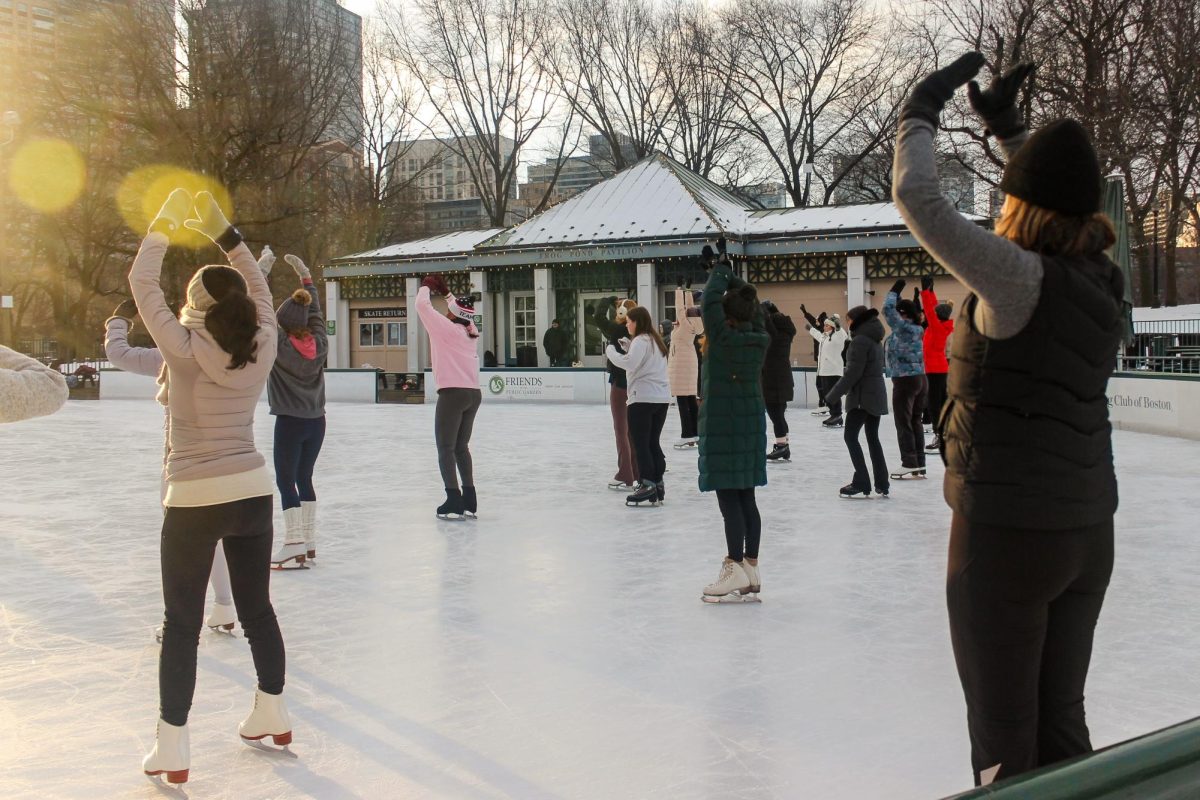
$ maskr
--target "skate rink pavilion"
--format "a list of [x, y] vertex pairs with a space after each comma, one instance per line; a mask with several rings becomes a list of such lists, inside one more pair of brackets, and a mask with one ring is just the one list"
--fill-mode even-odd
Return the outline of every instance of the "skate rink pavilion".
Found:
[[[141, 775], [140, 758], [153, 742], [157, 703], [157, 645], [152, 634], [162, 615], [158, 548], [162, 413], [149, 384], [140, 399], [70, 402], [59, 414], [0, 428], [0, 538], [0, 797], [7, 798], [442, 798], [777, 798], [934, 800], [971, 787], [965, 709], [950, 647], [944, 591], [948, 521], [936, 458], [929, 481], [897, 484], [889, 501], [844, 502], [835, 496], [848, 471], [842, 437], [803, 413], [792, 415], [794, 461], [773, 467], [759, 500], [764, 519], [762, 604], [714, 607], [698, 600], [724, 547], [715, 500], [696, 491], [696, 452], [668, 449], [667, 502], [661, 509], [623, 507], [623, 498], [603, 488], [614, 468], [608, 408], [582, 404], [484, 404], [472, 440], [481, 504], [477, 522], [439, 522], [432, 513], [441, 489], [432, 439], [433, 406], [332, 402], [316, 483], [324, 513], [320, 560], [309, 570], [272, 574], [272, 594], [288, 650], [287, 692], [296, 739], [287, 754], [246, 747], [236, 736], [255, 684], [246, 640], [203, 631], [191, 731], [191, 777], [183, 793], [169, 792]], [[1088, 686], [1088, 720], [1099, 748], [1197, 717], [1200, 645], [1196, 474], [1200, 441], [1118, 430], [1113, 437], [1121, 491], [1115, 572], [1099, 624]], [[257, 447], [271, 459], [272, 420], [264, 403], [256, 418]], [[888, 459], [898, 458], [894, 436], [884, 435]], [[663, 439], [680, 433], [672, 411]]]

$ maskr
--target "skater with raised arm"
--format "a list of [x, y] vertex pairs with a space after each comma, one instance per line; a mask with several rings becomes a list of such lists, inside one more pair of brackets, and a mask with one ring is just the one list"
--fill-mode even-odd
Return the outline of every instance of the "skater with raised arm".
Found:
[[723, 519], [727, 550], [717, 580], [703, 589], [704, 602], [757, 601], [761, 587], [758, 566], [762, 521], [756, 502], [755, 488], [766, 484], [766, 422], [761, 382], [763, 365], [770, 341], [755, 288], [734, 274], [723, 239], [717, 243], [721, 258], [717, 264], [711, 247], [705, 246], [701, 260], [712, 269], [701, 300], [706, 339], [703, 402], [700, 413], [699, 490], [715, 491]]
[[892, 403], [902, 468], [890, 476], [897, 480], [926, 478], [923, 419], [928, 393], [924, 362], [924, 330], [919, 321], [919, 307], [913, 300], [900, 298], [907, 282], [898, 279], [886, 296], [883, 307], [883, 314], [892, 332], [886, 343], [886, 367], [892, 381]]
[[294, 270], [302, 285], [276, 309], [279, 332], [276, 359], [268, 383], [268, 397], [271, 413], [276, 416], [274, 435], [274, 464], [285, 524], [284, 542], [271, 557], [275, 568], [301, 566], [316, 557], [316, 531], [317, 501], [313, 480], [314, 469], [325, 437], [325, 361], [329, 350], [325, 322], [310, 271], [298, 256], [289, 253], [283, 258]]
[[[133, 263], [129, 278], [134, 301], [166, 364], [159, 378], [169, 413], [166, 507], [161, 536], [162, 580], [165, 614], [159, 664], [160, 715], [155, 746], [143, 761], [143, 771], [152, 776], [166, 774], [169, 783], [186, 782], [190, 767], [188, 719], [196, 682], [196, 655], [207, 581], [217, 545], [223, 545], [228, 562], [233, 599], [251, 649], [258, 680], [252, 711], [238, 728], [243, 740], [258, 741], [270, 736], [278, 746], [291, 743], [292, 729], [282, 693], [285, 679], [284, 644], [269, 596], [273, 485], [265, 460], [254, 445], [253, 418], [275, 357], [276, 335], [270, 290], [264, 276], [236, 228], [230, 225], [212, 195], [176, 189], [162, 206]], [[202, 233], [224, 250], [232, 266], [202, 266], [187, 284], [187, 303], [177, 319], [165, 302], [159, 277], [170, 237], [185, 226]]]
[[698, 423], [699, 403], [697, 393], [699, 361], [695, 340], [704, 330], [699, 308], [691, 304], [692, 293], [683, 287], [677, 287], [675, 294], [676, 319], [669, 343], [668, 372], [671, 394], [675, 399], [681, 424], [681, 437], [674, 445], [678, 449], [697, 447], [698, 443]]
[[[827, 393], [827, 402], [840, 403], [845, 398], [845, 416], [844, 439], [854, 467], [854, 475], [850, 483], [839, 489], [839, 496], [848, 499], [862, 499], [870, 496], [874, 477], [874, 491], [885, 498], [889, 495], [890, 483], [886, 461], [879, 435], [880, 418], [888, 413], [888, 401], [884, 375], [884, 329], [878, 310], [858, 305], [846, 312], [850, 323], [850, 338], [844, 375]], [[868, 470], [858, 435], [865, 429], [872, 470]]]
[[843, 351], [850, 335], [842, 328], [840, 317], [835, 314], [824, 319], [821, 330], [811, 324], [806, 325], [809, 334], [815, 341], [818, 348], [816, 381], [819, 395], [830, 411], [828, 418], [822, 421], [822, 425], [827, 428], [841, 427], [844, 423], [841, 401], [836, 400], [831, 402], [828, 396], [830, 390], [841, 378], [844, 373]]
[[[617, 491], [634, 491], [639, 483], [633, 445], [628, 425], [628, 398], [627, 377], [624, 371], [610, 359], [606, 361], [609, 389], [609, 402], [618, 459], [618, 469], [612, 480], [608, 484], [608, 488]], [[626, 324], [629, 311], [638, 306], [632, 299], [622, 299], [612, 296], [598, 304], [593, 321], [607, 342], [606, 347], [614, 347], [618, 353], [626, 353], [622, 341], [628, 338]]]
[[954, 329], [952, 316], [953, 306], [949, 303], [940, 303], [934, 289], [934, 278], [923, 277], [920, 297], [926, 323], [923, 344], [926, 375], [929, 389], [928, 407], [934, 434], [934, 440], [925, 448], [927, 452], [939, 452], [941, 447], [940, 420], [946, 397], [949, 362], [946, 351], [948, 340]]
[[[417, 313], [429, 336], [432, 369], [438, 393], [435, 415], [435, 438], [440, 472], [447, 500], [435, 510], [438, 518], [455, 520], [477, 516], [477, 496], [473, 473], [473, 461], [469, 446], [475, 419], [482, 400], [479, 384], [479, 364], [477, 344], [480, 334], [473, 320], [476, 314], [473, 299], [468, 297], [459, 298], [452, 294], [441, 275], [429, 275], [424, 278], [415, 300]], [[441, 315], [432, 305], [431, 294], [445, 297], [447, 312]]]
[[[976, 51], [918, 81], [902, 109], [894, 168], [894, 197], [906, 224], [924, 248], [972, 292], [961, 308], [952, 351], [953, 363], [942, 427], [946, 501], [952, 510], [947, 581], [951, 639], [966, 702], [975, 783], [985, 784], [1086, 753], [1092, 749], [1084, 711], [1084, 691], [1095, 631], [1113, 565], [1113, 520], [1118, 501], [1106, 390], [1121, 339], [1123, 282], [1121, 270], [1104, 254], [1116, 237], [1111, 223], [1102, 213], [1102, 165], [1086, 130], [1076, 120], [1054, 120], [1029, 136], [1016, 101], [1034, 66], [1024, 63], [1000, 75], [983, 91], [972, 80], [986, 60]], [[943, 105], [969, 80], [969, 101], [1008, 158], [1000, 186], [1007, 196], [993, 233], [963, 218], [939, 189], [934, 142]]]
[[765, 328], [770, 338], [770, 342], [763, 365], [762, 386], [765, 408], [773, 427], [774, 443], [771, 451], [766, 456], [768, 462], [790, 462], [789, 427], [786, 418], [787, 405], [794, 398], [794, 381], [791, 365], [791, 347], [797, 330], [790, 317], [783, 314], [772, 301], [762, 301]]
[[629, 310], [626, 321], [628, 339], [622, 343], [623, 353], [612, 343], [606, 349], [607, 359], [625, 372], [627, 380], [628, 425], [640, 481], [635, 491], [626, 498], [626, 504], [636, 506], [644, 502], [659, 506], [665, 498], [664, 475], [666, 464], [660, 441], [669, 406], [670, 388], [667, 372], [667, 346], [654, 326], [649, 312], [640, 306]]

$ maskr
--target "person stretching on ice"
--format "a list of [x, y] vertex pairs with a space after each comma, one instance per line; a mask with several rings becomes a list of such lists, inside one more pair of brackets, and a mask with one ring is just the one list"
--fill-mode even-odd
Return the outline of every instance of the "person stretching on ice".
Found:
[[704, 331], [699, 309], [690, 304], [691, 292], [683, 287], [677, 287], [675, 291], [675, 306], [676, 318], [669, 344], [668, 373], [671, 395], [675, 398], [681, 425], [681, 439], [674, 445], [678, 449], [694, 447], [698, 444], [698, 421], [699, 403], [697, 395], [699, 361], [694, 339]]
[[934, 441], [924, 449], [928, 452], [939, 452], [941, 446], [940, 423], [941, 412], [945, 404], [949, 363], [946, 352], [947, 342], [954, 329], [954, 322], [952, 318], [953, 305], [949, 303], [939, 303], [934, 288], [933, 277], [923, 277], [920, 297], [926, 323], [923, 344], [926, 375], [929, 389], [928, 406], [934, 433]]
[[[715, 491], [723, 519], [727, 550], [716, 582], [705, 587], [701, 598], [707, 602], [729, 600], [757, 600], [761, 585], [758, 568], [762, 520], [756, 503], [755, 488], [766, 485], [766, 421], [761, 382], [763, 365], [770, 341], [755, 288], [734, 274], [722, 239], [717, 244], [723, 258], [713, 266], [701, 300], [706, 342], [703, 376], [704, 400], [700, 410], [699, 490]], [[711, 265], [715, 255], [707, 244], [701, 256], [706, 265]]]
[[[886, 461], [878, 433], [881, 417], [887, 414], [888, 406], [886, 386], [883, 375], [885, 358], [882, 344], [884, 329], [877, 310], [863, 306], [858, 306], [846, 312], [850, 323], [850, 337], [845, 374], [827, 393], [827, 402], [838, 405], [845, 396], [846, 417], [844, 437], [854, 468], [854, 476], [851, 482], [839, 490], [839, 496], [848, 499], [870, 497], [873, 474], [875, 491], [883, 497], [888, 497], [890, 485]], [[868, 471], [858, 434], [865, 428], [873, 470]]]
[[817, 371], [816, 381], [819, 397], [828, 407], [829, 417], [821, 423], [828, 428], [841, 427], [844, 423], [841, 402], [836, 400], [831, 402], [828, 397], [829, 390], [839, 381], [844, 373], [843, 354], [849, 335], [842, 327], [840, 318], [835, 314], [823, 320], [822, 330], [811, 324], [806, 324], [807, 330], [818, 346]]
[[[133, 299], [166, 364], [159, 378], [169, 408], [166, 509], [160, 540], [165, 616], [159, 662], [160, 717], [154, 749], [143, 759], [143, 771], [150, 776], [165, 774], [170, 783], [186, 782], [190, 766], [188, 719], [196, 682], [196, 656], [207, 582], [217, 545], [224, 545], [238, 617], [249, 641], [258, 680], [252, 711], [238, 728], [243, 740], [257, 741], [270, 736], [278, 746], [291, 743], [292, 729], [284, 700], [285, 650], [269, 594], [273, 485], [265, 460], [255, 447], [253, 425], [255, 410], [275, 358], [276, 330], [268, 283], [237, 229], [231, 226], [211, 194], [202, 191], [194, 198], [184, 189], [175, 189], [163, 204], [136, 256], [129, 277]], [[186, 223], [186, 227], [203, 233], [226, 253], [232, 266], [205, 266], [195, 273], [187, 285], [187, 302], [178, 320], [165, 302], [160, 284], [162, 263], [172, 236]]]
[[669, 406], [670, 390], [667, 372], [667, 346], [654, 326], [649, 312], [641, 306], [630, 309], [626, 321], [627, 339], [622, 345], [623, 353], [613, 343], [607, 346], [606, 355], [610, 362], [625, 371], [627, 378], [627, 403], [628, 425], [634, 449], [636, 467], [641, 480], [638, 488], [626, 498], [627, 505], [639, 505], [642, 501], [654, 505], [661, 504], [665, 497], [665, 486], [663, 480], [666, 464], [660, 441]]
[[276, 358], [267, 387], [271, 414], [276, 415], [273, 456], [285, 525], [284, 544], [272, 555], [272, 563], [279, 569], [291, 563], [300, 566], [316, 557], [316, 519], [317, 503], [313, 480], [314, 465], [321, 451], [326, 432], [324, 366], [328, 351], [328, 341], [325, 323], [310, 271], [298, 256], [289, 254], [284, 257], [302, 283], [276, 310], [279, 332]]
[[[439, 391], [435, 413], [435, 437], [440, 472], [447, 500], [435, 510], [439, 518], [456, 520], [477, 515], [477, 496], [473, 473], [473, 461], [469, 446], [474, 422], [482, 400], [479, 384], [479, 362], [477, 344], [480, 334], [474, 322], [475, 310], [471, 297], [455, 298], [441, 275], [429, 275], [424, 278], [415, 300], [417, 313], [429, 336], [433, 376]], [[447, 312], [443, 315], [432, 306], [431, 293], [446, 297]]]
[[790, 461], [789, 429], [786, 417], [787, 404], [794, 398], [794, 381], [791, 365], [791, 346], [797, 330], [791, 318], [783, 313], [770, 301], [763, 301], [764, 324], [770, 340], [763, 367], [762, 387], [766, 412], [772, 423], [774, 436], [774, 446], [766, 457], [769, 462]]
[[911, 299], [899, 299], [907, 283], [903, 280], [897, 280], [884, 300], [883, 314], [892, 330], [886, 342], [886, 358], [887, 370], [892, 380], [892, 403], [903, 468], [890, 476], [894, 479], [923, 479], [926, 475], [926, 468], [922, 419], [928, 394], [923, 352], [924, 331], [919, 322], [919, 308]]
[[[945, 498], [952, 511], [946, 588], [952, 645], [966, 702], [975, 783], [983, 785], [1091, 751], [1084, 707], [1084, 691], [1095, 631], [1113, 566], [1114, 515], [1118, 499], [1106, 390], [1122, 335], [1123, 274], [1105, 254], [1116, 238], [1111, 223], [1101, 212], [1103, 186], [1100, 160], [1085, 129], [1075, 120], [1055, 120], [1028, 136], [1016, 99], [1034, 66], [1023, 63], [1000, 75], [983, 91], [971, 80], [986, 61], [974, 51], [918, 82], [902, 108], [894, 166], [894, 198], [906, 224], [923, 247], [972, 292], [961, 308], [952, 351], [954, 368], [942, 426]], [[963, 218], [939, 189], [935, 138], [943, 105], [969, 80], [969, 101], [1008, 158], [1000, 185], [1006, 196], [994, 234]]]

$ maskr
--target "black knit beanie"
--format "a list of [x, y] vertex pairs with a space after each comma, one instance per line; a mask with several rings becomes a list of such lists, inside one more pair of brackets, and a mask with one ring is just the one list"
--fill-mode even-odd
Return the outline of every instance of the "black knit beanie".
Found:
[[1087, 215], [1100, 211], [1102, 199], [1102, 179], [1099, 158], [1083, 126], [1075, 120], [1065, 119], [1049, 123], [1033, 134], [1008, 162], [1000, 186], [1004, 192], [1036, 206], [1072, 215]]
[[944, 322], [951, 318], [953, 311], [953, 305], [950, 303], [940, 303], [935, 308], [935, 313], [938, 319]]

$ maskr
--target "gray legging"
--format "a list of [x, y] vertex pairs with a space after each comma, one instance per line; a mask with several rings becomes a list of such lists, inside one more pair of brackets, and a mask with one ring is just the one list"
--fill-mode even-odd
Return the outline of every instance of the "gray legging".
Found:
[[459, 388], [439, 389], [435, 412], [435, 439], [438, 452], [439, 466], [444, 486], [447, 490], [459, 488], [458, 474], [462, 476], [462, 486], [474, 486], [472, 461], [469, 446], [474, 421], [482, 400], [481, 391], [477, 389]]

